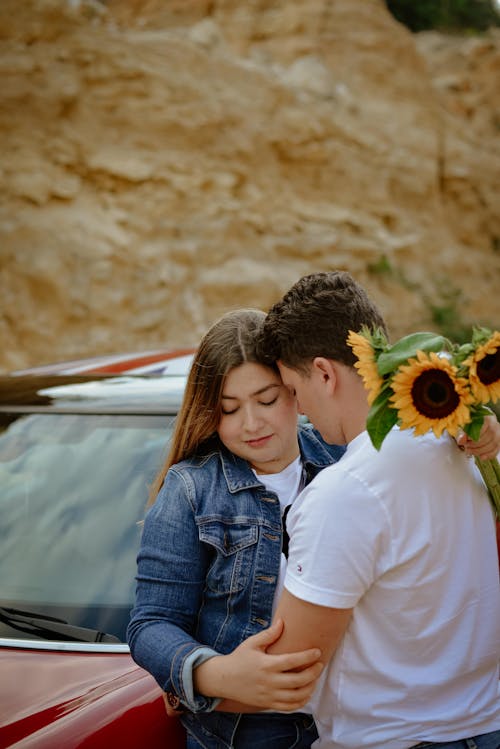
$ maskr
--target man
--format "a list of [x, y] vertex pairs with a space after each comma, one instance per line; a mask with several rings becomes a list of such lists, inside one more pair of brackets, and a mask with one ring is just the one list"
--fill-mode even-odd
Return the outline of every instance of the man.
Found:
[[269, 312], [264, 329], [264, 346], [271, 359], [277, 360], [284, 383], [296, 393], [300, 408], [328, 442], [348, 445], [344, 458], [320, 474], [294, 503], [286, 521], [290, 538], [288, 568], [277, 617], [284, 620], [284, 634], [267, 652], [282, 653], [319, 646], [325, 666], [312, 706], [320, 737], [317, 749], [404, 749], [411, 747], [499, 749], [500, 741], [499, 653], [500, 649], [500, 598], [494, 517], [484, 487], [477, 479], [472, 466], [447, 435], [438, 440], [431, 434], [416, 438], [407, 430], [393, 429], [377, 453], [365, 429], [369, 409], [366, 390], [354, 364], [356, 359], [346, 341], [350, 330], [359, 331], [363, 325], [384, 328], [383, 318], [363, 290], [347, 272], [313, 273], [299, 280]]

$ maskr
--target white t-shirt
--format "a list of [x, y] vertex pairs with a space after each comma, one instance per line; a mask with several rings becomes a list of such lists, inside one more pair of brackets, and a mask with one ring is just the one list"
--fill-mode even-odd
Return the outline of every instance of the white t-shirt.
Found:
[[447, 435], [438, 440], [431, 433], [416, 439], [411, 432], [393, 429], [377, 453], [365, 431], [353, 440], [341, 461], [323, 470], [296, 500], [288, 516], [290, 546], [285, 588], [304, 601], [333, 608], [354, 608], [352, 620], [314, 695], [312, 705], [320, 737], [314, 749], [404, 749], [422, 741], [449, 741], [496, 730], [500, 727], [499, 653], [500, 649], [500, 595], [494, 516], [478, 471]]
[[[293, 462], [280, 472], [272, 474], [258, 474], [254, 471], [255, 475], [268, 490], [277, 494], [280, 502], [282, 518], [287, 506], [291, 505], [298, 495], [304, 485], [302, 460], [300, 454]], [[280, 569], [275, 591], [273, 606], [273, 615], [274, 613], [282, 591], [285, 577], [287, 561], [284, 554], [281, 554]]]

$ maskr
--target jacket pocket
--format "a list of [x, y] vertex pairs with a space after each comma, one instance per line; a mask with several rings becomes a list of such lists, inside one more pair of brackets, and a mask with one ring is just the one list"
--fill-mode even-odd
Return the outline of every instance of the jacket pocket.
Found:
[[258, 539], [258, 528], [256, 524], [237, 522], [231, 523], [220, 520], [204, 521], [199, 527], [199, 536], [201, 541], [212, 547], [213, 559], [207, 573], [207, 587], [215, 593], [228, 593], [238, 591], [244, 588], [249, 578], [253, 567], [255, 551]]

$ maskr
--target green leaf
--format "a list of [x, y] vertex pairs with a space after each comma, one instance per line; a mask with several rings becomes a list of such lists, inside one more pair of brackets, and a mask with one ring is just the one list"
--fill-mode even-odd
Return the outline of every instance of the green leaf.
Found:
[[367, 420], [367, 430], [374, 448], [380, 451], [383, 441], [391, 429], [398, 422], [398, 414], [396, 409], [393, 409], [387, 401], [392, 390], [388, 389], [379, 394], [379, 395], [372, 405], [369, 412]]
[[386, 335], [381, 328], [377, 327], [372, 329], [366, 325], [363, 325], [359, 331], [358, 334], [364, 337], [370, 344], [373, 349], [376, 356], [385, 351], [389, 348], [389, 346]]
[[472, 439], [476, 442], [478, 440], [485, 417], [486, 416], [492, 413], [486, 406], [479, 404], [470, 408], [471, 421], [463, 427], [464, 432]]
[[402, 338], [386, 352], [381, 354], [377, 361], [378, 371], [381, 376], [383, 376], [397, 370], [400, 365], [404, 363], [410, 358], [415, 357], [418, 350], [439, 352], [450, 348], [450, 342], [443, 336], [428, 332], [418, 332], [409, 335]]
[[461, 367], [462, 363], [468, 358], [470, 354], [474, 352], [475, 348], [471, 343], [467, 343], [459, 346], [455, 349], [453, 356], [453, 362], [457, 367]]
[[471, 342], [474, 348], [480, 345], [486, 343], [490, 339], [492, 335], [492, 331], [488, 328], [480, 326], [475, 326], [473, 329], [472, 340]]
[[[371, 331], [371, 336], [370, 335], [372, 345], [374, 349], [381, 351], [387, 350], [389, 346], [385, 333], [378, 327]], [[367, 331], [367, 334], [370, 334], [370, 330], [365, 327], [365, 331]]]

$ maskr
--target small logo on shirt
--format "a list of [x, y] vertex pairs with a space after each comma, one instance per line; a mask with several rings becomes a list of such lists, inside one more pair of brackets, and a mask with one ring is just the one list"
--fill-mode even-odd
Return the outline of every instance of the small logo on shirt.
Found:
[[302, 565], [298, 564], [297, 563], [296, 570], [298, 574], [302, 573]]

